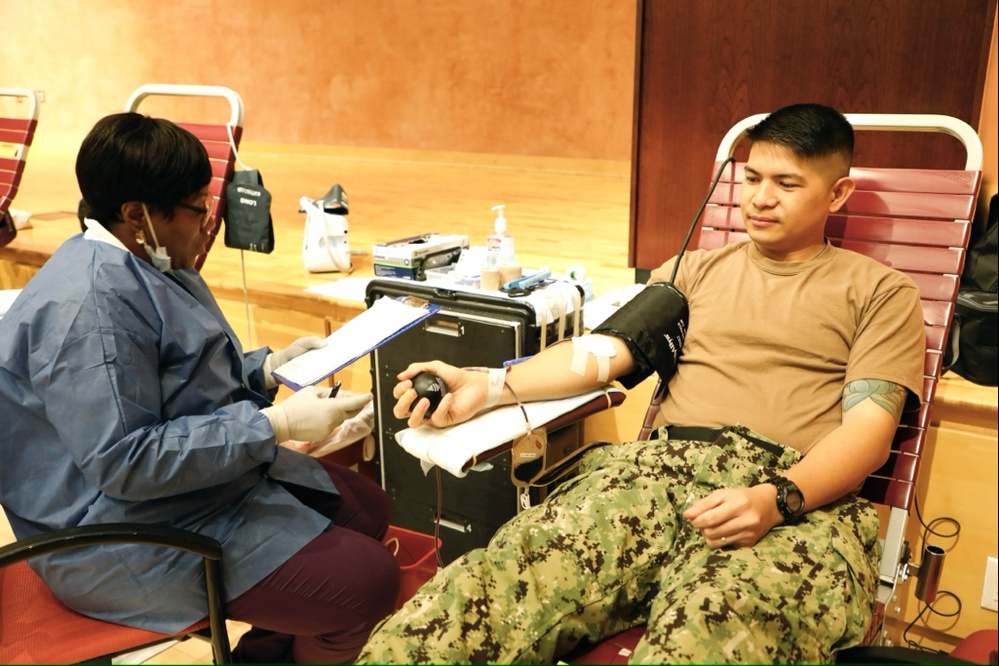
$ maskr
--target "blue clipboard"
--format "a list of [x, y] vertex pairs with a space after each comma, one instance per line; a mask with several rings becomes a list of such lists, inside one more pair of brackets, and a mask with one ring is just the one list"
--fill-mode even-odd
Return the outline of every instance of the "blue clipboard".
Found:
[[366, 355], [381, 345], [416, 325], [440, 310], [441, 306], [410, 296], [400, 296], [395, 298], [383, 298], [376, 301], [366, 310], [346, 323], [326, 338], [327, 345], [320, 349], [310, 350], [271, 372], [275, 379], [297, 391], [305, 386], [314, 385]]

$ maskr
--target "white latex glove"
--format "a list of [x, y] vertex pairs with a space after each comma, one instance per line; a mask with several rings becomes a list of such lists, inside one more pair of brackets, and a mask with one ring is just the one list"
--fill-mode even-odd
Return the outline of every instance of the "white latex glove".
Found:
[[267, 355], [263, 366], [266, 388], [274, 388], [279, 382], [272, 376], [272, 372], [286, 363], [310, 350], [322, 348], [327, 345], [327, 341], [317, 336], [308, 336], [297, 339], [285, 348]]
[[334, 428], [359, 413], [366, 404], [372, 400], [371, 393], [355, 394], [346, 397], [329, 398], [330, 386], [308, 386], [293, 394], [279, 404], [260, 410], [270, 421], [278, 444], [290, 439], [310, 442], [326, 439]]

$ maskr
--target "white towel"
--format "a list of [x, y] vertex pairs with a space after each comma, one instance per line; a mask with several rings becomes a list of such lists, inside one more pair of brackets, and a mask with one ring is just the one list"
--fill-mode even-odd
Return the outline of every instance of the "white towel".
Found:
[[[483, 413], [464, 423], [442, 429], [425, 424], [417, 428], [408, 428], [396, 433], [396, 440], [407, 452], [420, 460], [425, 474], [435, 465], [460, 478], [466, 476], [465, 464], [477, 461], [477, 456], [527, 433], [529, 428], [518, 405], [508, 405]], [[532, 428], [543, 425], [607, 392], [622, 392], [614, 387], [608, 386], [579, 396], [555, 400], [531, 402], [523, 404]]]

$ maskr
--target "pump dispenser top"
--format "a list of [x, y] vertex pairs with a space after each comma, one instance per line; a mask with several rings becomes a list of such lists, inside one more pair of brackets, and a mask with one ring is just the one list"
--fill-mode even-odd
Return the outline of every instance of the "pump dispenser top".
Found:
[[505, 204], [501, 204], [492, 207], [492, 211], [498, 211], [494, 224], [494, 232], [487, 237], [487, 266], [496, 267], [514, 264], [514, 238], [507, 230], [507, 221], [504, 215]]
[[499, 234], [506, 232], [507, 227], [506, 220], [504, 216], [504, 211], [505, 205], [501, 204], [492, 207], [492, 211], [497, 211], [497, 216], [494, 225], [494, 231]]

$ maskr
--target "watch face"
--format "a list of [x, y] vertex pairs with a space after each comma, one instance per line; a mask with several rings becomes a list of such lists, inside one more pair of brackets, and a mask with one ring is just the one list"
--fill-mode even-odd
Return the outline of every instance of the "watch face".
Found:
[[803, 498], [801, 492], [795, 489], [789, 489], [786, 496], [786, 504], [789, 510], [794, 514], [799, 514], [803, 508]]
[[769, 481], [777, 487], [777, 503], [778, 509], [784, 518], [786, 522], [792, 522], [804, 512], [804, 504], [803, 495], [794, 483], [784, 477], [776, 477]]

